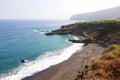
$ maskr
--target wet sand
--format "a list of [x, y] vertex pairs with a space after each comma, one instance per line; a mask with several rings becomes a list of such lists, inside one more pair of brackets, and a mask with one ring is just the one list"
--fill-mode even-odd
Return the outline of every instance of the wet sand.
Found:
[[89, 62], [93, 59], [98, 56], [101, 56], [103, 53], [105, 49], [106, 48], [102, 47], [95, 43], [91, 43], [89, 44], [85, 46], [84, 45], [82, 50], [77, 52], [71, 56], [68, 60], [64, 61], [63, 62], [56, 65], [52, 66], [49, 68], [40, 72], [35, 74], [35, 75], [28, 77], [27, 77], [22, 80], [74, 80], [78, 72], [78, 71], [82, 71], [84, 68], [84, 64], [86, 60]]

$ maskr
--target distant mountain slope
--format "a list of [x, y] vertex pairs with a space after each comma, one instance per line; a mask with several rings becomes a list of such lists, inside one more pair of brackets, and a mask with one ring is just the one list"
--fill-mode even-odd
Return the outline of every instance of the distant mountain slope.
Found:
[[69, 19], [76, 20], [98, 20], [111, 19], [120, 18], [120, 6], [118, 6], [118, 7], [106, 9], [104, 10], [94, 12], [79, 14], [74, 15]]

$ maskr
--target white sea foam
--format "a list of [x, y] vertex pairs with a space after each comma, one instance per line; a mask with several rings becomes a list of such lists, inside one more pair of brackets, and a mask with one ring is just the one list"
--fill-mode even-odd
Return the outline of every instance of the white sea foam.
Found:
[[33, 30], [34, 32], [38, 32], [38, 30]]
[[75, 40], [79, 40], [79, 37], [78, 36], [70, 35], [69, 36], [71, 37]]
[[75, 40], [79, 40], [79, 37], [75, 36], [73, 36], [74, 41]]
[[50, 32], [52, 31], [44, 30], [33, 30], [33, 31], [38, 33], [41, 34], [45, 34], [49, 32]]
[[36, 59], [36, 60], [28, 62], [19, 66], [18, 68], [14, 69], [7, 74], [4, 74], [0, 76], [0, 80], [20, 80], [25, 77], [30, 76], [36, 73], [37, 72], [41, 71], [51, 66], [59, 63], [65, 60], [66, 60], [73, 54], [77, 51], [83, 48], [80, 47], [84, 44], [73, 43], [75, 44], [73, 44], [70, 46], [61, 50], [56, 51], [52, 52], [48, 52], [41, 56]]

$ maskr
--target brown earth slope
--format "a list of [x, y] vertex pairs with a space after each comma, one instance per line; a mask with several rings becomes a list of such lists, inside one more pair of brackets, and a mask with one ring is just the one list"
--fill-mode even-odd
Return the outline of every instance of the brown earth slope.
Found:
[[[83, 75], [84, 77], [84, 79], [82, 80], [90, 80], [88, 79], [97, 80], [120, 80], [120, 45], [111, 45], [113, 46], [109, 46], [105, 51], [103, 56], [102, 57], [98, 57], [95, 59], [94, 60], [90, 65], [87, 73]], [[79, 77], [77, 80], [78, 80], [81, 78]]]

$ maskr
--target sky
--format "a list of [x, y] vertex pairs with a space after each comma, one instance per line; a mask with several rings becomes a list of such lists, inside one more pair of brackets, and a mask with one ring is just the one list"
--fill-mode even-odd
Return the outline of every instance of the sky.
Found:
[[84, 13], [89, 12], [96, 11], [109, 8], [120, 6], [120, 0], [0, 0], [0, 19], [42, 19], [46, 20], [44, 19], [55, 20], [65, 20], [69, 19], [72, 15], [80, 13]]

